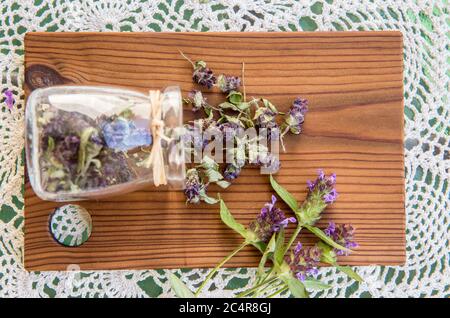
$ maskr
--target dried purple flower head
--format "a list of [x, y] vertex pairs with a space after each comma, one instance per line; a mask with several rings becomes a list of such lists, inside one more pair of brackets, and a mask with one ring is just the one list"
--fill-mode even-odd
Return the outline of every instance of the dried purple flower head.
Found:
[[281, 166], [281, 161], [280, 163], [279, 157], [271, 153], [266, 153], [264, 154], [260, 154], [258, 157], [257, 163], [261, 168], [265, 169], [265, 173], [273, 173], [271, 174], [278, 172]]
[[197, 61], [194, 65], [194, 69], [192, 78], [194, 82], [202, 86], [204, 86], [210, 89], [214, 86], [217, 80], [213, 72], [210, 68], [206, 67], [206, 63], [202, 61]]
[[[354, 227], [350, 224], [340, 224], [336, 225], [334, 222], [330, 222], [328, 226], [324, 231], [325, 234], [331, 238], [337, 243], [342, 246], [346, 247], [347, 249], [351, 249], [359, 246], [354, 240]], [[337, 249], [333, 249], [337, 256], [343, 255], [347, 255], [350, 253]]]
[[232, 163], [228, 164], [227, 164], [224, 170], [223, 175], [226, 180], [230, 181], [236, 179], [239, 175], [241, 171], [241, 167]]
[[5, 99], [5, 103], [10, 111], [13, 107], [15, 102], [14, 100], [14, 96], [12, 91], [8, 89], [4, 92]]
[[292, 108], [295, 108], [299, 110], [300, 112], [305, 113], [307, 112], [308, 108], [308, 100], [306, 99], [300, 98], [302, 97], [298, 97], [294, 100]]
[[302, 126], [304, 122], [305, 115], [308, 109], [308, 101], [299, 97], [294, 100], [293, 104], [287, 113], [284, 120], [284, 125], [291, 133], [296, 134], [300, 134], [302, 130]]
[[274, 233], [279, 231], [287, 226], [289, 222], [294, 223], [297, 221], [294, 217], [286, 218], [284, 214], [281, 209], [274, 206], [277, 200], [273, 194], [270, 202], [266, 203], [262, 209], [256, 220], [250, 223], [249, 227], [258, 237], [262, 242], [268, 242]]
[[320, 261], [322, 253], [319, 247], [315, 246], [309, 247], [304, 248], [300, 242], [299, 242], [290, 256], [287, 257], [287, 262], [289, 265], [293, 274], [301, 281], [303, 281], [309, 276], [317, 276], [318, 272], [317, 266]]
[[189, 169], [186, 174], [185, 190], [185, 194], [187, 199], [187, 202], [192, 203], [198, 203], [200, 202], [201, 194], [202, 191], [205, 187], [200, 180], [198, 173], [196, 169]]
[[219, 127], [220, 130], [224, 136], [225, 141], [228, 141], [233, 140], [234, 137], [241, 135], [244, 131], [243, 127], [236, 123], [230, 122], [227, 122], [220, 124]]
[[100, 168], [93, 165], [88, 170], [85, 177], [81, 178], [79, 182], [80, 188], [87, 189], [91, 189], [129, 182], [136, 177], [135, 172], [129, 169], [127, 158], [122, 152], [119, 152], [109, 148], [104, 147], [101, 151], [97, 158], [98, 158], [101, 163]]
[[220, 76], [219, 74], [217, 81], [217, 85], [222, 92], [227, 93], [238, 90], [241, 84], [241, 79], [238, 77], [234, 76], [230, 76], [221, 74]]
[[204, 97], [201, 91], [197, 90], [193, 90], [187, 94], [192, 104], [193, 108], [193, 112], [196, 112], [206, 106], [207, 106], [207, 101], [206, 97]]
[[[76, 172], [78, 161], [78, 153], [80, 144], [80, 140], [79, 136], [75, 135], [68, 135], [63, 139], [56, 143], [55, 148], [54, 154], [57, 159], [69, 170], [71, 174], [75, 174]], [[53, 139], [50, 140], [54, 143]], [[48, 150], [51, 147], [47, 147]]]
[[327, 177], [322, 170], [319, 170], [317, 179], [313, 182], [311, 181], [307, 181], [308, 194], [306, 199], [303, 204], [298, 215], [302, 223], [312, 225], [319, 219], [322, 212], [328, 205], [333, 203], [337, 198], [338, 193], [335, 188], [336, 182], [336, 175], [332, 174]]
[[186, 124], [185, 127], [185, 134], [183, 134], [182, 138], [185, 143], [186, 150], [192, 148], [198, 151], [202, 150], [208, 145], [209, 141], [203, 133], [203, 130], [198, 125]]

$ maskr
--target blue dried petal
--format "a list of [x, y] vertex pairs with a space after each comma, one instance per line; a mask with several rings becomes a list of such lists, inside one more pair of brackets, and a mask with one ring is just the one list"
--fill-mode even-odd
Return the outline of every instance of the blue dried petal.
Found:
[[102, 127], [104, 138], [108, 147], [114, 149], [118, 150], [125, 151], [138, 147], [143, 146], [150, 146], [152, 143], [152, 137], [149, 131], [145, 129], [136, 127], [133, 121], [127, 120], [120, 117], [113, 121], [109, 123], [105, 123]]

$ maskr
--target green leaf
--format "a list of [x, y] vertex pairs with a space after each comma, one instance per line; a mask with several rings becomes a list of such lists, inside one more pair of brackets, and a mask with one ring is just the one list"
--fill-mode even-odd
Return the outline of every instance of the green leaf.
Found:
[[211, 108], [206, 106], [207, 107], [203, 107], [205, 113], [208, 117], [211, 116], [212, 116], [212, 110]]
[[227, 97], [230, 103], [237, 105], [241, 103], [243, 99], [243, 96], [241, 92], [233, 91], [231, 91], [228, 95]]
[[93, 127], [88, 127], [83, 130], [80, 137], [80, 143], [78, 153], [78, 161], [77, 172], [80, 174], [84, 174], [89, 166], [91, 159], [98, 155], [101, 149], [101, 146], [91, 143], [89, 140], [92, 134], [96, 133], [98, 131]]
[[251, 240], [251, 244], [262, 253], [264, 252], [266, 248], [266, 244], [264, 242], [260, 241], [257, 241], [256, 239], [252, 241]]
[[318, 237], [323, 241], [329, 245], [335, 248], [348, 252], [350, 252], [350, 250], [340, 245], [335, 242], [329, 237], [320, 229], [316, 227], [308, 225], [304, 225], [308, 230]]
[[241, 120], [234, 116], [225, 115], [223, 116], [228, 122], [236, 124], [242, 127], [244, 127], [243, 122], [242, 124]]
[[244, 226], [236, 221], [230, 212], [223, 200], [220, 200], [220, 215], [222, 222], [226, 224], [229, 228], [233, 229], [236, 232], [240, 234], [243, 238], [247, 239], [248, 237], [248, 232]]
[[201, 167], [202, 167], [207, 170], [209, 169], [218, 170], [219, 165], [215, 162], [216, 161], [208, 156], [204, 156], [202, 159]]
[[284, 242], [285, 238], [284, 233], [284, 229], [282, 228], [278, 234], [277, 237], [275, 247], [274, 256], [274, 260], [277, 265], [281, 264], [283, 260], [285, 250], [284, 247]]
[[195, 298], [194, 294], [190, 291], [186, 285], [175, 275], [172, 273], [170, 273], [168, 279], [169, 277], [170, 284], [173, 290], [178, 298]]
[[283, 187], [276, 182], [272, 175], [270, 175], [270, 181], [271, 185], [274, 190], [278, 195], [292, 210], [292, 211], [297, 212], [299, 209], [298, 204], [296, 200], [292, 194], [291, 194]]
[[217, 181], [216, 184], [220, 186], [220, 187], [224, 189], [228, 187], [230, 184], [230, 182], [223, 180], [219, 180], [221, 181]]
[[278, 113], [278, 111], [274, 104], [273, 104], [268, 100], [263, 98], [262, 101], [265, 107], [268, 108], [275, 113]]
[[311, 290], [309, 289], [316, 290], [325, 290], [330, 288], [333, 286], [324, 283], [318, 280], [312, 279], [306, 279], [308, 280], [304, 280], [303, 283], [306, 289]]
[[238, 109], [243, 110], [241, 111], [248, 109], [250, 107], [250, 103], [245, 102], [241, 102], [243, 103], [240, 103], [237, 105]]
[[48, 143], [47, 150], [48, 152], [52, 152], [53, 151], [55, 147], [55, 143], [54, 139], [50, 136], [48, 138]]
[[351, 278], [359, 282], [364, 282], [364, 280], [354, 271], [348, 266], [342, 266], [335, 264], [335, 266], [336, 268], [344, 273]]
[[216, 204], [219, 200], [215, 198], [209, 196], [203, 193], [200, 193], [200, 195], [204, 202], [208, 204]]
[[264, 113], [265, 109], [266, 108], [261, 107], [259, 108], [257, 108], [254, 114], [253, 120], [257, 119], [259, 117]]
[[211, 168], [205, 171], [206, 176], [207, 174], [208, 180], [208, 181], [212, 183], [212, 182], [216, 182], [223, 179], [223, 177], [221, 173]]
[[284, 279], [286, 284], [287, 284], [292, 295], [297, 298], [308, 298], [309, 296], [308, 292], [306, 291], [305, 287], [302, 282], [301, 282], [297, 279], [293, 277], [288, 277]]
[[321, 250], [322, 252], [321, 261], [328, 264], [333, 265], [335, 265], [337, 257], [332, 247], [331, 247], [322, 241], [319, 241], [317, 245]]
[[201, 60], [197, 61], [194, 64], [195, 69], [201, 68], [205, 68], [207, 65], [205, 61]]
[[222, 109], [232, 109], [237, 111], [239, 110], [238, 106], [235, 105], [235, 104], [228, 102], [224, 102], [218, 105], [218, 107]]

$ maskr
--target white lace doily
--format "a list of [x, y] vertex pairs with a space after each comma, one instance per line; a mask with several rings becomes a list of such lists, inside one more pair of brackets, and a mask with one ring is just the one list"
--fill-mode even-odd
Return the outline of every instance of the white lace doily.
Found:
[[[314, 296], [329, 297], [417, 297], [421, 296], [450, 297], [449, 264], [449, 231], [450, 191], [449, 180], [450, 158], [450, 102], [449, 97], [450, 57], [449, 53], [450, 21], [448, 0], [436, 1], [406, 0], [339, 1], [333, 0], [298, 1], [244, 1], [240, 0], [198, 1], [168, 0], [164, 1], [82, 0], [35, 1], [31, 0], [2, 0], [0, 4], [0, 46], [1, 90], [12, 89], [17, 103], [10, 112], [1, 98], [0, 147], [0, 297], [49, 297], [87, 296], [113, 297], [172, 296], [164, 271], [123, 271], [78, 273], [76, 265], [67, 272], [41, 272], [27, 273], [23, 267], [23, 222], [24, 124], [21, 58], [25, 31], [254, 31], [329, 30], [399, 30], [404, 34], [405, 86], [405, 162], [406, 177], [407, 263], [401, 267], [361, 267], [356, 269], [366, 282], [358, 285], [333, 269], [322, 269], [320, 278], [335, 287]], [[248, 269], [222, 270], [203, 295], [209, 297], [230, 296], [252, 282], [254, 270]], [[191, 287], [197, 285], [205, 276], [206, 270], [181, 270], [182, 277]]]

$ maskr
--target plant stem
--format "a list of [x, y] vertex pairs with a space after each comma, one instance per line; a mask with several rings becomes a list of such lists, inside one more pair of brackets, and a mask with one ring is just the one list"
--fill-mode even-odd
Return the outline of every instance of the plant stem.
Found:
[[242, 66], [242, 80], [243, 94], [244, 102], [246, 102], [246, 96], [245, 79], [245, 64], [243, 61]]
[[279, 277], [275, 277], [267, 281], [257, 285], [247, 290], [242, 292], [236, 296], [238, 298], [246, 296], [256, 291], [260, 288], [268, 284], [275, 282], [278, 278]]
[[295, 240], [299, 234], [302, 228], [302, 225], [299, 224], [291, 237], [284, 251], [283, 256], [284, 257], [289, 250]]
[[194, 69], [195, 69], [195, 65], [192, 60], [185, 55], [180, 49], [179, 51], [183, 58], [187, 59], [186, 60], [190, 62]]
[[[257, 285], [264, 283], [268, 278], [270, 278], [274, 270], [274, 267], [272, 267], [270, 271], [264, 276], [264, 279], [261, 274], [260, 278], [259, 276], [256, 282]], [[254, 295], [255, 298], [259, 293], [261, 291], [256, 291]]]
[[249, 244], [246, 240], [221, 261], [207, 276], [195, 293], [195, 297], [197, 297], [206, 284], [223, 265], [232, 258], [232, 257]]
[[271, 269], [262, 280], [260, 283], [264, 282], [265, 281], [269, 278], [270, 278], [275, 269], [275, 267], [272, 267]]
[[289, 288], [290, 287], [286, 286], [284, 287], [279, 290], [268, 296], [266, 297], [268, 298], [272, 298], [277, 295], [280, 294], [289, 289]]
[[265, 292], [269, 289], [270, 290], [276, 289], [281, 286], [286, 284], [280, 280], [279, 280], [274, 283], [276, 284], [271, 285], [267, 285], [264, 287], [256, 291], [253, 297], [256, 297]]

